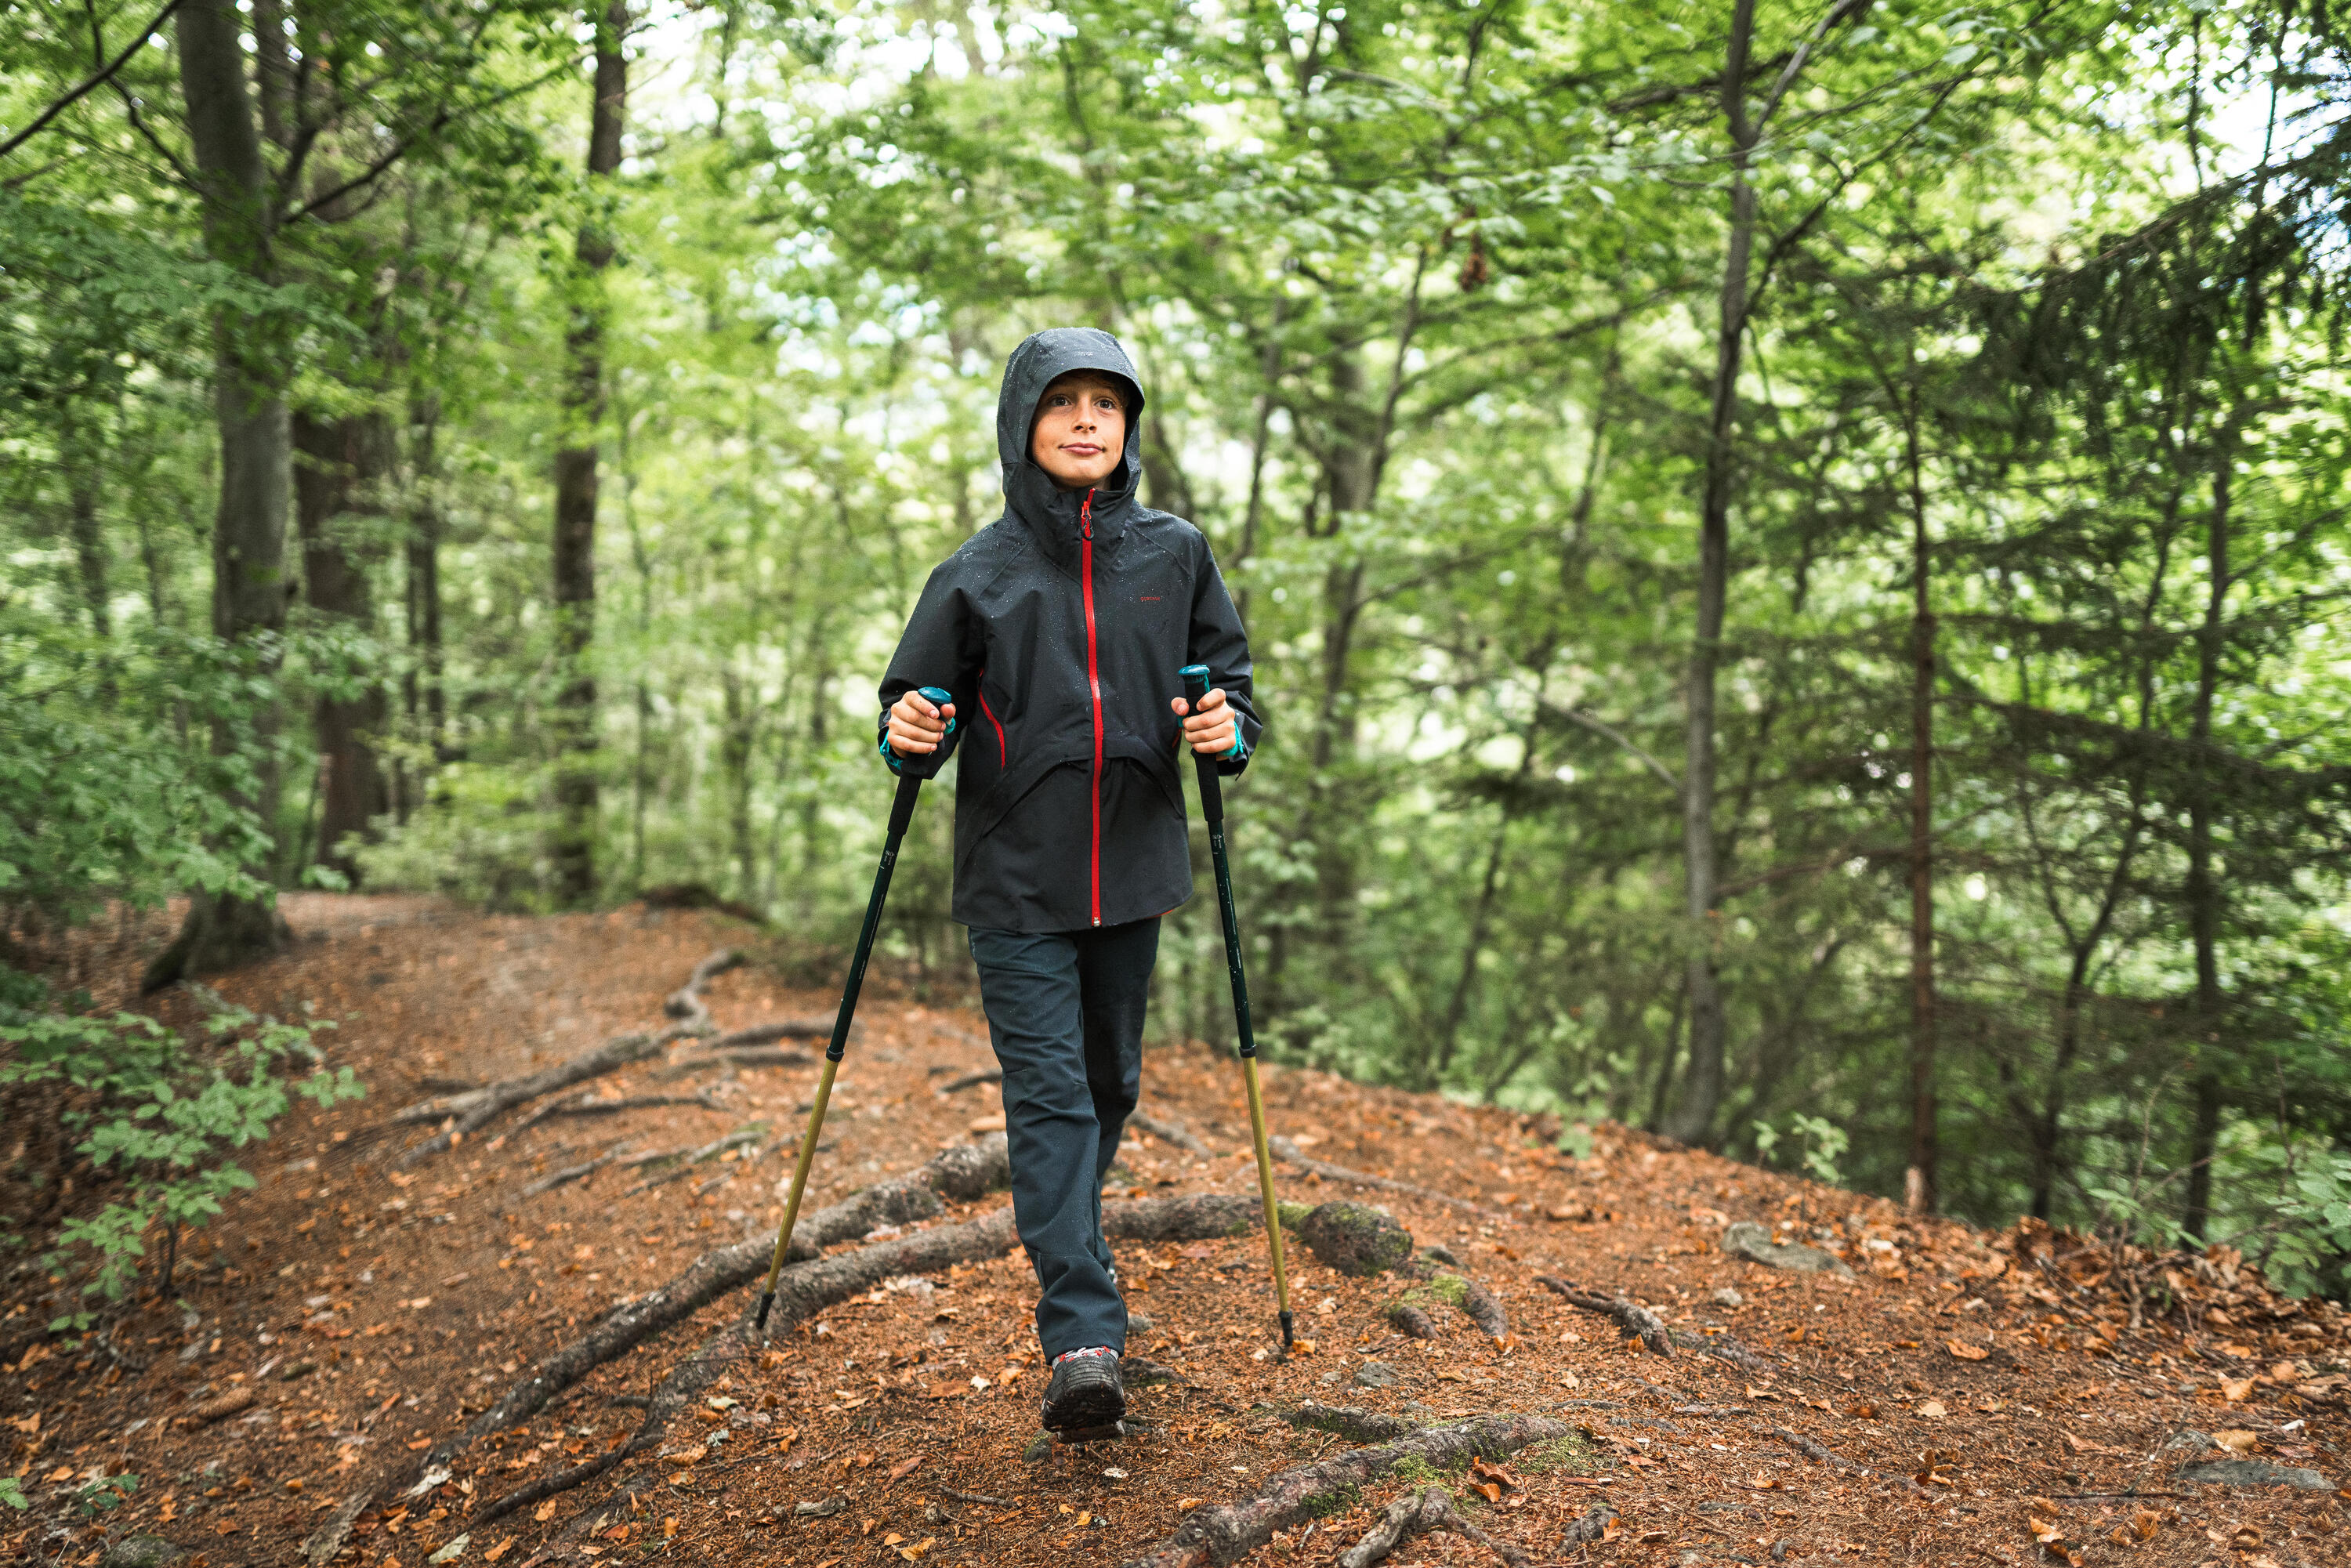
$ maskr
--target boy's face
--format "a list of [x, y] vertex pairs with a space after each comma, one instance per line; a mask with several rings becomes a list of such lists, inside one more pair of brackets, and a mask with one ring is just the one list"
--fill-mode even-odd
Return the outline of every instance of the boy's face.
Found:
[[1031, 435], [1031, 457], [1061, 488], [1088, 489], [1111, 476], [1122, 463], [1126, 430], [1125, 392], [1117, 381], [1098, 371], [1082, 371], [1067, 373], [1050, 383], [1040, 401]]

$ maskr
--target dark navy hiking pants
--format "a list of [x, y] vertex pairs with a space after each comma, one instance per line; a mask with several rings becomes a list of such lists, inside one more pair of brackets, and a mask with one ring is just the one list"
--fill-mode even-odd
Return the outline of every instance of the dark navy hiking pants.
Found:
[[1001, 1065], [1017, 1231], [1041, 1283], [1036, 1324], [1045, 1356], [1095, 1344], [1123, 1352], [1127, 1319], [1102, 1229], [1100, 1187], [1114, 1159], [1124, 1122], [1139, 1102], [1142, 1030], [1161, 922], [1157, 916], [1109, 927], [1040, 935], [975, 926], [968, 932], [995, 1051]]

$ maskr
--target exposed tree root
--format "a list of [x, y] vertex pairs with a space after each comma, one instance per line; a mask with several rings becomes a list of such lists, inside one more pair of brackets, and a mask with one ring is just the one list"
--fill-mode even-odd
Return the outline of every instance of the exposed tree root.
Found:
[[[434, 1467], [444, 1468], [484, 1437], [529, 1419], [583, 1377], [696, 1312], [724, 1293], [760, 1276], [767, 1265], [772, 1246], [765, 1239], [757, 1239], [705, 1252], [670, 1283], [612, 1310], [583, 1335], [542, 1358], [529, 1374], [458, 1433], [444, 1439], [404, 1466], [392, 1486], [402, 1489]], [[789, 1255], [792, 1259], [813, 1259], [824, 1247], [864, 1235], [878, 1227], [931, 1218], [943, 1211], [942, 1198], [966, 1202], [1009, 1181], [1006, 1142], [1001, 1136], [949, 1147], [916, 1169], [803, 1218]]]
[[765, 1140], [769, 1133], [766, 1123], [758, 1123], [734, 1131], [706, 1144], [691, 1148], [659, 1151], [632, 1158], [627, 1162], [632, 1170], [679, 1162], [676, 1169], [625, 1190], [623, 1197], [663, 1185], [687, 1173], [695, 1166], [718, 1156], [732, 1149], [758, 1145]]
[[[934, 1273], [955, 1264], [1001, 1254], [1014, 1240], [1013, 1215], [1008, 1207], [960, 1224], [923, 1230], [788, 1268], [779, 1277], [767, 1335], [775, 1336], [826, 1308], [899, 1275]], [[482, 1518], [493, 1518], [589, 1481], [658, 1443], [670, 1420], [727, 1370], [756, 1351], [762, 1340], [752, 1326], [747, 1312], [714, 1332], [657, 1386], [638, 1430], [622, 1448], [525, 1487], [484, 1506]], [[1106, 1234], [1151, 1241], [1197, 1239], [1231, 1234], [1234, 1217], [1258, 1213], [1255, 1198], [1212, 1195], [1104, 1205]], [[1002, 1139], [992, 1139], [997, 1181], [1009, 1179]], [[938, 1158], [966, 1151], [953, 1148]]]
[[1867, 1476], [1876, 1474], [1871, 1468], [1845, 1458], [1814, 1440], [1787, 1427], [1776, 1426], [1771, 1428], [1772, 1436], [1794, 1448], [1810, 1459], [1857, 1474]]
[[1552, 1276], [1536, 1276], [1536, 1281], [1578, 1308], [1613, 1319], [1627, 1337], [1637, 1337], [1645, 1347], [1654, 1354], [1669, 1357], [1673, 1354], [1671, 1332], [1656, 1314], [1621, 1296], [1607, 1297], [1586, 1291]]
[[1416, 1339], [1434, 1339], [1437, 1331], [1426, 1311], [1439, 1302], [1458, 1310], [1491, 1337], [1499, 1340], [1510, 1333], [1507, 1313], [1491, 1291], [1465, 1275], [1433, 1266], [1434, 1249], [1398, 1270], [1418, 1281], [1385, 1308], [1385, 1316], [1393, 1327]]
[[1564, 1530], [1561, 1538], [1563, 1547], [1604, 1541], [1607, 1539], [1609, 1528], [1617, 1521], [1619, 1516], [1614, 1509], [1605, 1504], [1600, 1504], [1590, 1510]]
[[725, 1107], [703, 1095], [645, 1095], [607, 1099], [600, 1098], [592, 1092], [584, 1092], [579, 1096], [541, 1105], [521, 1119], [506, 1135], [510, 1136], [547, 1119], [562, 1116], [596, 1116], [616, 1114], [629, 1111], [686, 1105], [717, 1112]]
[[534, 1197], [570, 1182], [582, 1179], [621, 1157], [630, 1145], [624, 1140], [596, 1158], [554, 1171], [531, 1182], [523, 1187], [521, 1197]]
[[985, 1084], [1001, 1083], [1004, 1075], [1000, 1068], [975, 1071], [960, 1075], [941, 1087], [938, 1092], [943, 1094], [949, 1094]]
[[1292, 1427], [1332, 1433], [1360, 1444], [1385, 1443], [1405, 1437], [1420, 1429], [1420, 1424], [1352, 1407], [1327, 1406], [1310, 1400], [1282, 1413], [1282, 1418]]
[[1277, 1135], [1269, 1141], [1270, 1151], [1284, 1161], [1328, 1180], [1398, 1193], [1475, 1213], [1485, 1213], [1480, 1206], [1450, 1194], [1311, 1158], [1290, 1138]]
[[1492, 1551], [1512, 1568], [1527, 1568], [1531, 1560], [1514, 1547], [1495, 1539], [1462, 1517], [1454, 1507], [1452, 1494], [1443, 1486], [1430, 1485], [1417, 1494], [1408, 1493], [1391, 1503], [1380, 1522], [1338, 1559], [1338, 1568], [1364, 1568], [1384, 1560], [1409, 1537], [1442, 1529], [1456, 1531]]
[[737, 949], [726, 948], [714, 952], [696, 964], [683, 987], [664, 1000], [664, 1011], [666, 1016], [706, 1026], [711, 1016], [701, 994], [711, 980], [746, 962], [745, 955]]
[[1727, 1333], [1696, 1338], [1686, 1335], [1676, 1335], [1677, 1342], [1684, 1346], [1728, 1362], [1748, 1373], [1760, 1375], [1771, 1375], [1776, 1369], [1733, 1336]]
[[1137, 1112], [1130, 1114], [1127, 1124], [1149, 1134], [1153, 1137], [1196, 1155], [1206, 1156], [1214, 1154], [1209, 1146], [1188, 1130], [1182, 1122]]
[[619, 1036], [581, 1055], [527, 1077], [507, 1081], [434, 1104], [431, 1110], [413, 1106], [399, 1113], [395, 1121], [408, 1122], [449, 1117], [452, 1124], [438, 1134], [402, 1155], [402, 1166], [413, 1166], [443, 1152], [512, 1108], [656, 1055], [674, 1040], [700, 1032], [701, 1025], [690, 1023], [670, 1027], [653, 1034], [634, 1033]]
[[1258, 1197], [1235, 1195], [1207, 1194], [1104, 1204], [1102, 1211], [1105, 1237], [1152, 1242], [1200, 1239], [1238, 1236], [1262, 1227], [1262, 1207]]
[[[722, 1051], [769, 1045], [785, 1039], [828, 1039], [833, 1025], [832, 1019], [808, 1019], [772, 1021], [726, 1032], [707, 1041], [705, 1050]], [[861, 1030], [853, 1024], [852, 1033], [852, 1040]]]
[[1386, 1321], [1397, 1331], [1415, 1340], [1433, 1341], [1437, 1334], [1433, 1322], [1423, 1311], [1408, 1302], [1399, 1301], [1390, 1304], [1385, 1311]]
[[1125, 1563], [1123, 1568], [1204, 1568], [1232, 1563], [1269, 1542], [1274, 1532], [1308, 1518], [1320, 1502], [1344, 1489], [1360, 1486], [1413, 1462], [1443, 1471], [1481, 1456], [1497, 1460], [1529, 1444], [1565, 1437], [1573, 1428], [1552, 1417], [1514, 1415], [1425, 1429], [1397, 1442], [1354, 1450], [1277, 1474], [1260, 1492], [1238, 1503], [1195, 1509], [1165, 1544]]

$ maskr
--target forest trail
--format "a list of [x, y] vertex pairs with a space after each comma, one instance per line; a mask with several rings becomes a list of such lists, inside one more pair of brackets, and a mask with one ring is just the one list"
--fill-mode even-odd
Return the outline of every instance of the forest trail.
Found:
[[[1143, 1108], [1170, 1136], [1132, 1134], [1113, 1180], [1128, 1228], [1169, 1238], [1115, 1243], [1138, 1324], [1129, 1355], [1158, 1366], [1128, 1442], [1028, 1458], [1039, 1393], [1028, 1270], [987, 1221], [1008, 1199], [951, 1191], [935, 1217], [845, 1237], [805, 1277], [834, 1281], [831, 1301], [695, 1379], [662, 1381], [739, 1320], [751, 1289], [733, 1285], [694, 1316], [576, 1377], [525, 1423], [452, 1448], [448, 1440], [621, 1304], [650, 1302], [701, 1257], [769, 1236], [814, 1072], [787, 1036], [729, 1061], [695, 1039], [500, 1115], [441, 1155], [402, 1164], [437, 1127], [391, 1124], [410, 1102], [558, 1065], [627, 1031], [676, 1027], [663, 1006], [706, 955], [758, 942], [724, 917], [632, 904], [600, 916], [488, 916], [416, 898], [288, 897], [297, 949], [218, 983], [232, 1001], [342, 1020], [327, 1044], [371, 1086], [364, 1102], [293, 1112], [250, 1164], [262, 1183], [183, 1250], [174, 1302], [145, 1302], [77, 1351], [36, 1331], [65, 1299], [49, 1284], [12, 1279], [0, 1323], [0, 1417], [35, 1511], [0, 1527], [9, 1556], [94, 1568], [110, 1541], [152, 1533], [188, 1550], [182, 1568], [317, 1562], [501, 1563], [664, 1559], [779, 1565], [1339, 1562], [1397, 1500], [1436, 1482], [1454, 1494], [1387, 1562], [1720, 1563], [1801, 1561], [2312, 1564], [2345, 1562], [2346, 1316], [2275, 1299], [2232, 1260], [2123, 1260], [2029, 1227], [2003, 1235], [1904, 1220], [1891, 1205], [1600, 1127], [1587, 1158], [1557, 1153], [1526, 1118], [1287, 1069], [1268, 1071], [1269, 1119], [1299, 1156], [1277, 1169], [1286, 1199], [1376, 1202], [1447, 1259], [1418, 1291], [1429, 1339], [1399, 1333], [1387, 1310], [1415, 1281], [1347, 1277], [1293, 1242], [1293, 1298], [1312, 1351], [1281, 1361], [1261, 1233], [1205, 1237], [1181, 1197], [1255, 1194], [1238, 1071], [1203, 1049], [1148, 1052]], [[881, 985], [863, 1008], [810, 1189], [812, 1212], [960, 1145], [977, 1171], [1001, 1109], [977, 1073], [993, 1063], [976, 1012], [914, 1005]], [[829, 1018], [833, 1002], [751, 962], [703, 988], [716, 1030]], [[1741, 1222], [1842, 1252], [1854, 1278], [1771, 1267], [1722, 1250]], [[605, 1471], [486, 1520], [493, 1500], [627, 1445], [651, 1437]], [[1492, 1455], [1459, 1470], [1417, 1429], [1506, 1416], [1475, 1429]], [[69, 1504], [85, 1485], [129, 1471], [141, 1479], [121, 1506], [86, 1521]], [[2296, 1487], [2199, 1483], [2183, 1466], [2276, 1466]], [[528, 1118], [582, 1095], [668, 1103]], [[1428, 1191], [1362, 1188], [1307, 1163], [1370, 1173]], [[1598, 1311], [1622, 1296], [1653, 1348]], [[1399, 1433], [1441, 1460], [1382, 1458]], [[127, 950], [92, 981], [135, 977]], [[934, 1263], [876, 1275], [872, 1258]], [[667, 1150], [705, 1158], [632, 1166]]]

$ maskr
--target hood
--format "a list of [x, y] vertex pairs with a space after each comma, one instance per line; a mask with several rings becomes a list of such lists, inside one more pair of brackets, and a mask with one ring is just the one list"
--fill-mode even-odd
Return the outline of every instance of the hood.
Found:
[[1119, 377], [1133, 390], [1124, 449], [1119, 468], [1095, 489], [1092, 512], [1097, 541], [1115, 540], [1132, 512], [1143, 473], [1139, 452], [1144, 394], [1134, 365], [1114, 336], [1096, 329], [1061, 328], [1037, 332], [1024, 340], [1008, 359], [998, 409], [998, 436], [1008, 510], [1030, 528], [1057, 556], [1076, 550], [1081, 492], [1062, 490], [1029, 456], [1030, 434], [1039, 401], [1050, 382], [1071, 371], [1092, 370]]

